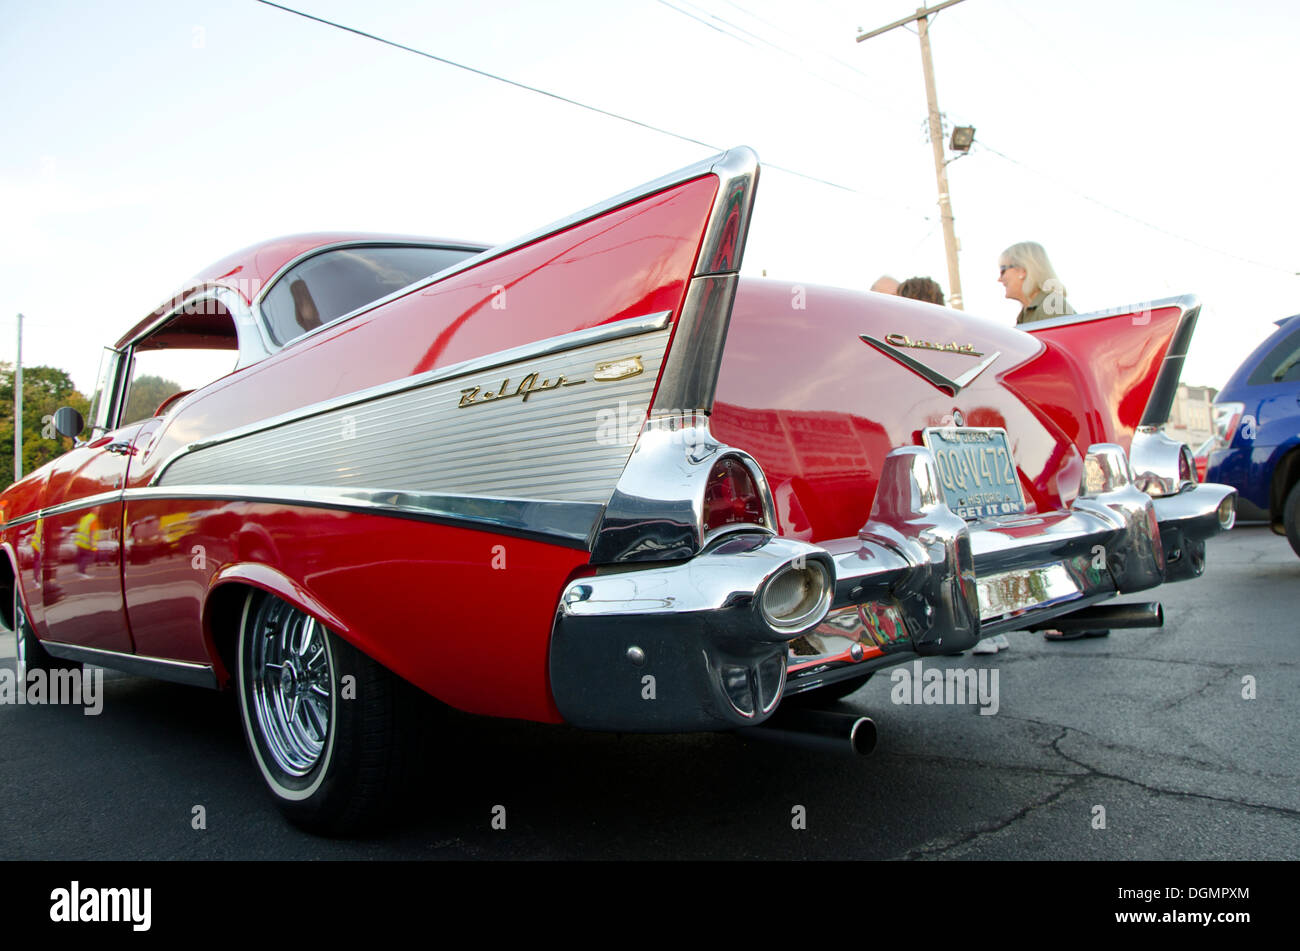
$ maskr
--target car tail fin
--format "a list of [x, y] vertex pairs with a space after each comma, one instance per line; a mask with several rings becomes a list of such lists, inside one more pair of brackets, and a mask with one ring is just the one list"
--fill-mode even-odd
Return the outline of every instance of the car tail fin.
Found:
[[658, 416], [680, 410], [711, 412], [726, 331], [736, 290], [760, 170], [755, 152], [742, 146], [724, 153], [711, 163], [708, 170], [719, 178], [718, 190], [703, 229], [701, 243], [651, 409]]
[[[1042, 356], [1008, 375], [1006, 382], [1057, 420], [1065, 431], [1074, 433], [1076, 444], [1084, 448], [1092, 442], [1114, 442], [1128, 448], [1138, 427], [1158, 427], [1168, 420], [1200, 309], [1200, 301], [1190, 295], [1091, 313], [1070, 316], [1023, 326], [1047, 348]], [[1062, 390], [1061, 381], [1068, 378], [1076, 386], [1067, 394]]]

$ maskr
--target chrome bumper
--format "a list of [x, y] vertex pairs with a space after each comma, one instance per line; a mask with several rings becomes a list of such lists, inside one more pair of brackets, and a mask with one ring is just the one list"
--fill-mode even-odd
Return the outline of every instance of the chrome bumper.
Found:
[[[947, 508], [932, 453], [920, 446], [900, 447], [886, 458], [870, 517], [857, 536], [814, 545], [761, 533], [725, 536], [688, 561], [657, 567], [616, 567], [572, 582], [562, 595], [550, 649], [552, 691], [562, 716], [579, 727], [630, 732], [681, 732], [754, 726], [769, 717], [783, 697], [916, 657], [960, 651], [999, 630], [1022, 629], [1119, 594], [1193, 577], [1204, 571], [1204, 539], [1232, 525], [1236, 491], [1224, 485], [1199, 485], [1157, 499], [1137, 488], [1122, 447], [1098, 443], [1086, 455], [1082, 493], [1067, 510], [1043, 515], [998, 517], [968, 524]], [[803, 631], [779, 632], [766, 622], [757, 606], [767, 583], [786, 567], [811, 558], [832, 569], [833, 593], [824, 616]]]

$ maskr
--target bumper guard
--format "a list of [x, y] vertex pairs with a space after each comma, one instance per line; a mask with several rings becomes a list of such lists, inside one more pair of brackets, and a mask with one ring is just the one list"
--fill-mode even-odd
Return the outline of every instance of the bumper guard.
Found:
[[[579, 727], [628, 732], [682, 732], [756, 726], [773, 714], [783, 697], [917, 657], [959, 651], [998, 631], [1027, 628], [1114, 596], [1200, 575], [1204, 568], [1205, 539], [1232, 526], [1236, 491], [1226, 486], [1184, 484], [1178, 492], [1155, 498], [1136, 487], [1125, 451], [1116, 444], [1095, 444], [1086, 456], [1080, 496], [1063, 512], [998, 517], [967, 523], [947, 508], [933, 455], [924, 446], [899, 447], [886, 458], [870, 517], [857, 536], [816, 545], [753, 531], [720, 537], [687, 562], [611, 566], [567, 585], [559, 605], [550, 656], [552, 689], [562, 716]], [[779, 631], [767, 622], [759, 606], [766, 587], [779, 573], [813, 559], [826, 568], [834, 590], [819, 616], [798, 632]]]

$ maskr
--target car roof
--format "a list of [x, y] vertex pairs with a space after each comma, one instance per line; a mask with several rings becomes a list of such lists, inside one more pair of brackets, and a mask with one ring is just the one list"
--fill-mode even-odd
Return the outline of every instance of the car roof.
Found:
[[391, 244], [462, 248], [483, 251], [491, 246], [485, 243], [443, 238], [385, 233], [351, 232], [313, 232], [276, 237], [248, 246], [222, 258], [201, 270], [180, 285], [178, 291], [145, 316], [118, 340], [114, 347], [121, 349], [148, 331], [159, 319], [172, 311], [198, 288], [220, 286], [235, 290], [248, 304], [290, 263], [301, 257], [333, 246]]
[[1279, 341], [1292, 332], [1300, 329], [1300, 313], [1275, 321], [1276, 330], [1272, 332], [1260, 342], [1233, 372], [1217, 396], [1215, 401], [1229, 401], [1241, 398], [1247, 391], [1249, 377], [1258, 363], [1268, 354]]

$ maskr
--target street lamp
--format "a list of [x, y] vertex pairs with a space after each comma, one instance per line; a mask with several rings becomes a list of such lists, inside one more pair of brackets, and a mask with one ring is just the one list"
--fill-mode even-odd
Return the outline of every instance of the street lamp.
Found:
[[973, 144], [975, 129], [973, 126], [958, 126], [953, 128], [950, 140], [949, 147], [951, 150], [959, 152], [968, 152]]

